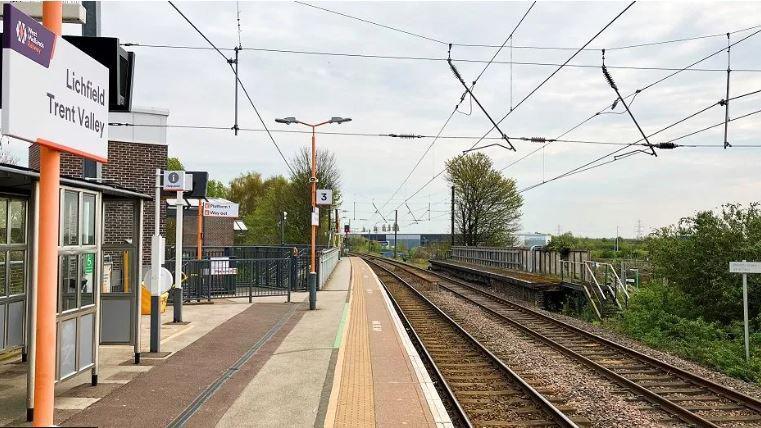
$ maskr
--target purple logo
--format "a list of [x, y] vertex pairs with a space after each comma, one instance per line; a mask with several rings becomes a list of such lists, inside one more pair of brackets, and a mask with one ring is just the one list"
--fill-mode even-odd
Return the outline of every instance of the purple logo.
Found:
[[8, 48], [21, 54], [47, 68], [52, 57], [56, 37], [54, 33], [46, 29], [37, 21], [21, 12], [9, 3], [3, 4], [3, 48]]

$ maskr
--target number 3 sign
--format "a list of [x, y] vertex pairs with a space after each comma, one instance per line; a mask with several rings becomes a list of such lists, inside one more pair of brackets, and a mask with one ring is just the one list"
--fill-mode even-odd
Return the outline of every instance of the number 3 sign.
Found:
[[315, 202], [319, 205], [331, 205], [333, 199], [332, 194], [332, 190], [330, 189], [318, 189], [317, 192], [317, 202]]

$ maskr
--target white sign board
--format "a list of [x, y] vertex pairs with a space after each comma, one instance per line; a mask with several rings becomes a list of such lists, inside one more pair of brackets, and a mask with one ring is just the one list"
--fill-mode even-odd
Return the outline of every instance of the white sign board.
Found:
[[3, 5], [2, 94], [2, 132], [7, 135], [101, 162], [107, 162], [109, 83], [109, 70], [104, 66], [62, 38], [54, 34], [7, 2]]
[[730, 273], [761, 273], [761, 262], [729, 262], [729, 269]]
[[237, 218], [239, 213], [239, 204], [228, 201], [222, 201], [216, 200], [214, 201], [207, 201], [203, 203], [203, 215], [206, 217], [230, 217]]
[[319, 208], [315, 207], [312, 212], [311, 215], [311, 225], [314, 226], [319, 226]]
[[333, 201], [332, 189], [318, 189], [316, 192], [316, 203], [319, 205], [331, 205]]
[[180, 191], [193, 190], [187, 188], [189, 184], [188, 181], [190, 182], [190, 186], [192, 187], [192, 175], [187, 174], [183, 171], [163, 171], [163, 191]]

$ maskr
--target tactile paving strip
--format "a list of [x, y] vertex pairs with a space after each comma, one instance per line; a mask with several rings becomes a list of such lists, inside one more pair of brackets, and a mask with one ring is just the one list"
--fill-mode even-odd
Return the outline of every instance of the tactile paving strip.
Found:
[[[341, 381], [336, 410], [335, 427], [358, 427], [375, 426], [375, 420], [372, 373], [365, 298], [358, 275], [353, 275], [351, 287], [351, 312], [345, 346], [345, 354], [341, 376]], [[355, 260], [351, 259], [353, 272], [360, 272], [359, 266], [355, 265]]]

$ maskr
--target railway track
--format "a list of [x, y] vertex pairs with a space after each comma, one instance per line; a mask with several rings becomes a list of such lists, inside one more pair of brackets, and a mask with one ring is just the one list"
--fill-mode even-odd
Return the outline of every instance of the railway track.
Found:
[[682, 421], [695, 426], [721, 427], [730, 426], [761, 426], [761, 401], [753, 398], [641, 353], [548, 316], [538, 311], [511, 302], [484, 289], [460, 280], [405, 264], [384, 259], [376, 259], [382, 264], [392, 267], [393, 272], [410, 283], [434, 284], [479, 307], [495, 318], [516, 328], [528, 336], [549, 346], [590, 368], [648, 402], [658, 407]]
[[480, 343], [412, 286], [399, 276], [380, 265], [369, 261], [391, 298], [394, 305], [401, 314], [403, 321], [411, 330], [413, 337], [422, 347], [455, 404], [465, 425], [476, 427], [498, 426], [565, 427], [578, 427], [575, 422], [504, 364]]

